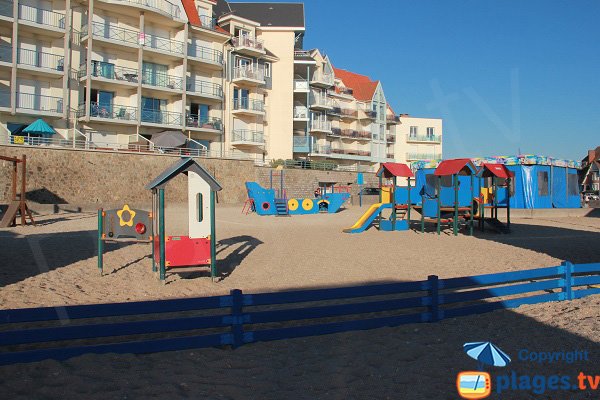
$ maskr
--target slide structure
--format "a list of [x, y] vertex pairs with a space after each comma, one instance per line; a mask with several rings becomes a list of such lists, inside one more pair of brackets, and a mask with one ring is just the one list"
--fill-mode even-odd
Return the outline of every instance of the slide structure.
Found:
[[381, 211], [385, 209], [392, 209], [392, 203], [376, 203], [371, 205], [368, 210], [364, 213], [352, 227], [343, 230], [343, 232], [348, 233], [359, 233], [364, 231], [368, 228], [375, 218]]

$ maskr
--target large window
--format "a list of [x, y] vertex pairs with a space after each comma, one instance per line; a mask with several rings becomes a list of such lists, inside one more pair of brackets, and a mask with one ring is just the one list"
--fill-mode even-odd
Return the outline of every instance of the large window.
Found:
[[435, 132], [434, 127], [427, 127], [427, 137], [429, 138], [433, 138], [435, 134]]
[[152, 98], [146, 97], [142, 97], [142, 109], [141, 116], [143, 122], [158, 123], [163, 123], [163, 113], [166, 109], [166, 100], [162, 99]]
[[541, 196], [547, 196], [548, 194], [548, 172], [546, 171], [539, 171], [537, 175], [538, 185], [538, 195]]
[[414, 138], [415, 137], [418, 135], [418, 127], [416, 126], [410, 126], [410, 137]]
[[271, 77], [271, 63], [269, 62], [265, 62], [264, 65], [264, 76], [267, 77]]

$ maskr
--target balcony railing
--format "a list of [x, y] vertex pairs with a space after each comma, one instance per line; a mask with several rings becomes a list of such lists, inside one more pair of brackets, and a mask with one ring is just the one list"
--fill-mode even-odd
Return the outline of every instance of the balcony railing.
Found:
[[217, 19], [204, 15], [199, 15], [201, 26], [204, 28], [212, 30], [216, 30], [217, 25], [216, 20]]
[[18, 11], [20, 20], [28, 21], [37, 24], [54, 27], [54, 28], [65, 29], [65, 14], [56, 12], [27, 5], [19, 4], [19, 8]]
[[183, 78], [176, 76], [160, 73], [154, 73], [142, 72], [142, 84], [157, 87], [179, 90], [183, 90]]
[[304, 106], [296, 106], [295, 105], [294, 110], [293, 118], [298, 119], [308, 119], [309, 115], [308, 108]]
[[335, 86], [335, 93], [342, 95], [351, 96], [353, 96], [353, 89], [349, 88], [344, 88]]
[[367, 118], [374, 119], [378, 118], [377, 117], [377, 112], [372, 110], [364, 110], [365, 115], [366, 113]]
[[341, 110], [340, 115], [344, 118], [356, 118], [358, 117], [358, 113], [357, 110], [355, 110], [344, 108], [339, 109]]
[[[93, 37], [114, 40], [114, 41], [126, 43], [132, 45], [138, 45], [140, 36], [140, 32], [134, 30], [111, 26], [110, 25], [97, 22], [92, 22], [92, 33]], [[88, 30], [87, 25], [84, 24], [81, 29], [82, 33], [82, 37], [86, 35]]]
[[180, 18], [180, 11], [179, 7], [172, 3], [166, 0], [116, 0], [122, 2], [144, 6], [157, 11], [166, 13], [174, 18]]
[[58, 55], [26, 49], [19, 48], [17, 55], [17, 64], [59, 71], [64, 71], [64, 56]]
[[0, 62], [12, 63], [12, 47], [10, 46], [9, 46], [4, 45], [0, 46]]
[[406, 159], [409, 160], [432, 160], [441, 159], [441, 154], [429, 153], [406, 153]]
[[242, 47], [254, 49], [260, 51], [264, 51], [264, 43], [263, 41], [247, 35], [243, 35], [241, 36], [233, 37], [232, 42], [234, 47], [238, 48]]
[[260, 81], [264, 81], [264, 69], [256, 66], [243, 66], [245, 67], [239, 66], [241, 67], [235, 67], [234, 70], [233, 79], [241, 79], [245, 78]]
[[318, 71], [313, 74], [313, 75], [311, 79], [311, 83], [316, 83], [325, 84], [329, 86], [333, 86], [334, 82], [334, 75], [329, 73], [323, 73], [319, 71]]
[[396, 142], [396, 138], [395, 135], [388, 135], [386, 139], [387, 143], [394, 143]]
[[191, 57], [200, 59], [207, 62], [219, 64], [223, 64], [223, 54], [221, 51], [212, 49], [207, 47], [188, 44], [188, 56]]
[[239, 99], [234, 99], [233, 104], [233, 110], [246, 110], [251, 111], [264, 112], [264, 102], [260, 100], [251, 99], [247, 98], [237, 98]]
[[341, 107], [336, 105], [336, 103], [334, 103], [332, 108], [329, 112], [328, 114], [339, 118], [341, 114], [342, 111]]
[[221, 85], [210, 82], [192, 78], [188, 76], [186, 84], [186, 91], [220, 98], [223, 98], [223, 90]]
[[400, 117], [395, 115], [386, 115], [386, 122], [388, 123], [392, 123], [396, 124], [400, 122]]
[[311, 150], [312, 137], [308, 136], [293, 136], [293, 151], [296, 152], [309, 153]]
[[346, 149], [332, 148], [331, 151], [332, 154], [339, 154], [350, 155], [366, 157], [372, 156], [370, 151], [359, 150], [353, 149]]
[[[111, 104], [100, 104], [96, 102], [90, 102], [90, 117], [129, 121], [137, 121], [138, 116], [136, 107], [126, 106]], [[83, 103], [79, 105], [77, 116], [80, 117], [85, 115], [85, 104]]]
[[330, 145], [313, 144], [311, 153], [322, 154], [331, 154], [332, 150]]
[[311, 123], [311, 130], [327, 131], [331, 131], [332, 130], [332, 126], [330, 121], [320, 120], [313, 120]]
[[16, 104], [17, 108], [38, 111], [44, 111], [58, 113], [63, 113], [63, 100], [61, 97], [57, 97], [18, 92], [16, 95]]
[[183, 42], [146, 33], [142, 36], [140, 36], [140, 41], [143, 45], [145, 47], [161, 51], [163, 51], [180, 55], [184, 54], [184, 44]]
[[349, 138], [358, 139], [371, 139], [371, 134], [370, 132], [362, 131], [358, 131], [351, 129], [343, 129], [341, 132], [341, 136]]
[[310, 103], [312, 107], [320, 107], [329, 108], [333, 107], [333, 103], [332, 99], [324, 95], [316, 94], [312, 93], [310, 97]]
[[141, 121], [147, 123], [161, 124], [166, 125], [181, 126], [183, 123], [183, 118], [181, 113], [166, 111], [157, 110], [141, 109]]
[[186, 119], [186, 127], [191, 127], [221, 131], [223, 130], [223, 124], [221, 118], [211, 117], [204, 117], [200, 118], [196, 115], [188, 115]]
[[304, 79], [294, 79], [294, 90], [297, 91], [308, 91], [309, 89], [309, 84], [308, 80]]
[[237, 129], [233, 130], [232, 137], [232, 142], [258, 143], [264, 143], [264, 136], [263, 132], [243, 129]]
[[307, 57], [311, 57], [311, 52], [307, 50], [294, 50], [294, 57], [297, 58]]
[[11, 0], [0, 0], [0, 15], [8, 17], [13, 17], [13, 1]]
[[[129, 68], [117, 66], [111, 63], [103, 62], [95, 60], [91, 62], [91, 76], [96, 77], [100, 77], [105, 79], [129, 82], [134, 83], [138, 83], [138, 70], [133, 68]], [[87, 75], [87, 66], [84, 62], [81, 66], [77, 77], [81, 78]]]
[[342, 129], [338, 127], [332, 127], [331, 130], [330, 136], [342, 136]]
[[442, 139], [441, 135], [415, 135], [407, 134], [406, 138], [407, 142], [427, 142], [440, 143]]

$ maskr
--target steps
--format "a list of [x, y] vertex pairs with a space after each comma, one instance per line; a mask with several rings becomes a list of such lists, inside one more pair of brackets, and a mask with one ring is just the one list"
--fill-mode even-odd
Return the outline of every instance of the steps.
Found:
[[277, 216], [289, 216], [289, 211], [287, 205], [287, 199], [275, 199], [275, 205]]

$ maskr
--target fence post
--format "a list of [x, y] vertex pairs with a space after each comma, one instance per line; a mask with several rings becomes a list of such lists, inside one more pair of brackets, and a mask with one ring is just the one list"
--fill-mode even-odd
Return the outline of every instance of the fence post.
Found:
[[428, 296], [430, 300], [430, 303], [428, 307], [428, 311], [430, 315], [430, 322], [437, 322], [439, 319], [439, 295], [438, 297], [439, 285], [438, 276], [434, 275], [429, 275], [427, 281], [428, 279]]
[[234, 349], [241, 346], [243, 343], [243, 320], [242, 322], [243, 296], [242, 291], [238, 289], [234, 289], [229, 292], [232, 297], [231, 316], [231, 330], [233, 338], [232, 346]]
[[561, 264], [564, 270], [564, 287], [563, 285], [564, 300], [573, 300], [572, 285], [572, 280], [573, 264], [568, 261], [563, 261]]

